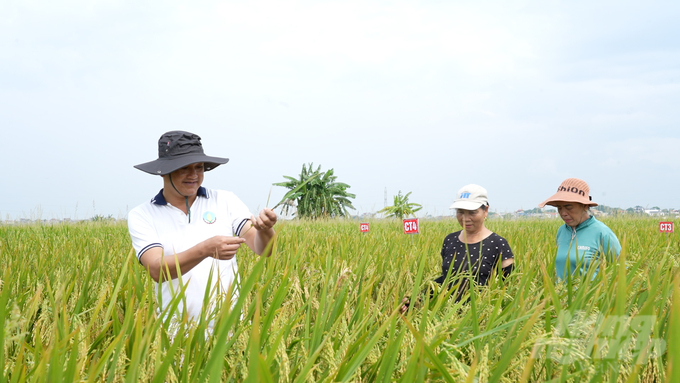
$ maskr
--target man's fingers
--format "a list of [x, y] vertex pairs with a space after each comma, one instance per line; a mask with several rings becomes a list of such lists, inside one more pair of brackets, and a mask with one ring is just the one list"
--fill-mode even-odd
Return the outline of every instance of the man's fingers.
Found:
[[255, 229], [260, 230], [261, 230], [261, 227], [259, 222], [258, 224], [258, 219], [256, 219], [252, 214], [250, 219], [251, 223], [251, 224]]
[[225, 244], [220, 247], [216, 252], [216, 258], [220, 259], [221, 260], [228, 260], [234, 257], [236, 254], [241, 245], [240, 243], [236, 244]]
[[241, 245], [242, 244], [231, 244], [227, 245], [224, 245], [221, 250], [224, 251], [235, 251], [239, 249]]
[[272, 228], [276, 221], [271, 219], [264, 210], [259, 213], [257, 218], [251, 215], [251, 224], [258, 230], [264, 230]]
[[207, 255], [206, 256], [217, 259], [226, 260], [233, 258], [242, 244], [245, 243], [245, 239], [239, 237], [225, 236], [217, 235], [205, 241], [204, 242], [206, 246]]
[[270, 228], [272, 227], [274, 223], [267, 214], [263, 211], [264, 212], [261, 212], [258, 218], [258, 222], [262, 228]]
[[229, 244], [240, 244], [245, 242], [245, 239], [239, 237], [227, 236], [216, 236], [210, 239], [211, 243], [218, 247], [222, 245]]
[[277, 221], [277, 216], [276, 214], [273, 210], [265, 208], [267, 209], [263, 209], [260, 213], [260, 218], [265, 226], [268, 228], [272, 228]]
[[262, 214], [263, 212], [269, 220], [276, 221], [277, 217], [276, 213], [271, 209], [267, 208], [266, 208], [262, 210]]
[[273, 210], [269, 209], [266, 209], [262, 212], [264, 212], [267, 219], [270, 223], [270, 226], [268, 227], [272, 227], [276, 224], [277, 220], [277, 216], [275, 212]]

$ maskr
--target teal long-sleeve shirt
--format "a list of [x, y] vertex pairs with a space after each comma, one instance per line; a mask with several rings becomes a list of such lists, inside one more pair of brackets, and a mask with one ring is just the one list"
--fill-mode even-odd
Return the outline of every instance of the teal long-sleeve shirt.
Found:
[[[617, 258], [621, 250], [621, 246], [618, 239], [611, 229], [594, 217], [590, 217], [575, 228], [573, 228], [565, 224], [558, 229], [556, 240], [557, 244], [557, 253], [555, 262], [556, 274], [559, 279], [564, 279], [568, 275], [565, 273], [568, 263], [570, 269], [569, 274], [573, 276], [587, 273], [592, 262], [594, 267], [598, 267], [599, 263], [598, 257], [604, 254], [609, 262]], [[597, 269], [593, 272], [593, 276], [597, 274]]]

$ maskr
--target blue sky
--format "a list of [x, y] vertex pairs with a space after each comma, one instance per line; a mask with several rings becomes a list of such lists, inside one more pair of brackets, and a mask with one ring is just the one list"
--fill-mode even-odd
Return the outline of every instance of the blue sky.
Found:
[[[385, 187], [390, 198], [400, 190], [413, 192], [411, 198], [431, 214], [446, 214], [458, 188], [473, 182], [488, 188], [492, 208], [500, 212], [534, 207], [554, 192], [563, 178], [576, 177], [588, 181], [594, 201], [623, 208], [636, 205], [680, 208], [680, 47], [680, 2], [574, 1], [208, 1], [188, 2], [166, 1], [7, 1], [0, 2], [0, 118], [4, 145], [0, 153], [4, 165], [0, 212], [1, 217], [86, 218], [98, 213], [123, 218], [129, 209], [151, 198], [161, 188], [161, 180], [131, 167], [155, 159], [158, 136], [168, 130], [187, 130], [201, 135], [207, 154], [231, 158], [230, 163], [206, 174], [204, 186], [234, 191], [254, 212], [265, 205], [271, 184], [298, 174], [302, 164], [310, 162], [334, 169], [340, 180], [351, 185], [358, 214], [382, 209]], [[280, 199], [286, 191], [274, 186], [271, 201]]]

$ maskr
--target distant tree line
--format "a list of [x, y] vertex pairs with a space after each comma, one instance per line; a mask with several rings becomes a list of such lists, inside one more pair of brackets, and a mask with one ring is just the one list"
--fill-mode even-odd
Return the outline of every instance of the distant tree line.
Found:
[[[650, 208], [646, 208], [641, 206], [630, 207], [626, 209], [616, 207], [612, 207], [604, 205], [599, 205], [591, 208], [595, 210], [611, 215], [619, 215], [623, 214], [634, 215], [646, 215], [646, 210], [657, 210], [663, 213], [668, 214], [676, 209], [670, 208], [666, 209], [662, 209], [656, 206]], [[537, 208], [539, 207], [527, 210], [523, 210], [524, 214], [530, 215], [533, 214], [540, 214], [545, 213], [548, 211], [554, 211], [554, 208]]]

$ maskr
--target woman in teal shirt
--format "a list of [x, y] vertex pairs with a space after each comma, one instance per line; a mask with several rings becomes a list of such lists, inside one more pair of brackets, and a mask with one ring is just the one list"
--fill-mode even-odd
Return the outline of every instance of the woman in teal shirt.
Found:
[[539, 205], [541, 207], [548, 205], [556, 207], [560, 216], [566, 224], [558, 229], [556, 241], [558, 249], [555, 262], [557, 278], [562, 279], [566, 278], [568, 269], [569, 275], [579, 275], [586, 274], [591, 264], [596, 268], [593, 272], [593, 276], [597, 274], [597, 268], [600, 262], [599, 257], [604, 255], [609, 262], [617, 258], [621, 250], [620, 244], [616, 236], [611, 229], [591, 215], [589, 210], [590, 206], [597, 206], [589, 195], [589, 188], [586, 182], [575, 178], [570, 178], [562, 182], [555, 194]]

